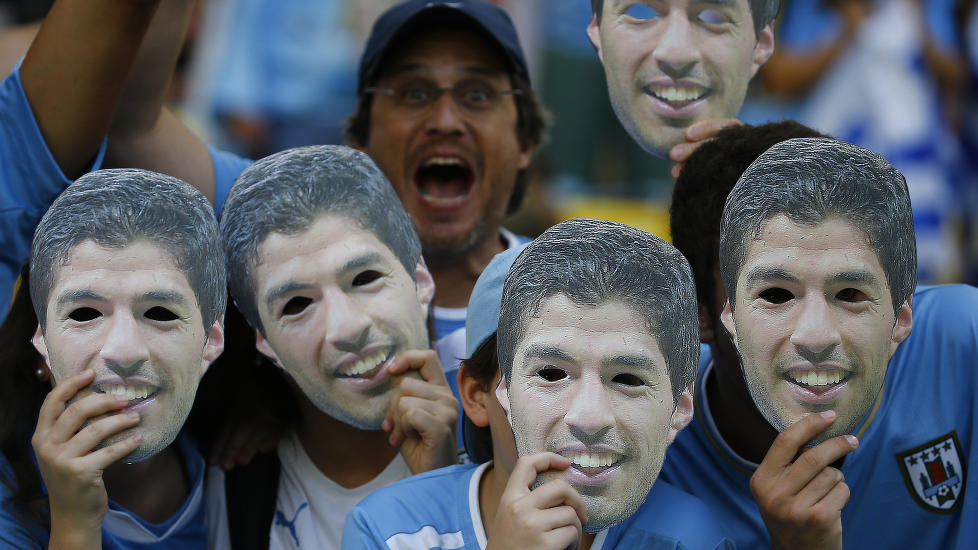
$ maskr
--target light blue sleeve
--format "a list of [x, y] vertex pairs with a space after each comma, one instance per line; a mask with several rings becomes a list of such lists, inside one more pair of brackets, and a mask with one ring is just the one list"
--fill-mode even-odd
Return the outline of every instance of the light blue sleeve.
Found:
[[208, 144], [208, 150], [211, 156], [214, 173], [215, 191], [215, 214], [219, 217], [222, 211], [224, 203], [237, 177], [252, 164], [252, 160], [240, 157], [232, 153], [218, 149], [212, 145]]
[[385, 540], [368, 515], [362, 508], [356, 506], [348, 513], [343, 530], [341, 546], [341, 550], [387, 550]]
[[[38, 126], [22, 85], [19, 67], [0, 83], [0, 318], [4, 317], [11, 302], [14, 283], [23, 264], [27, 261], [34, 230], [52, 202], [72, 182], [63, 173], [49, 150]], [[100, 169], [106, 145], [104, 139], [88, 171]]]

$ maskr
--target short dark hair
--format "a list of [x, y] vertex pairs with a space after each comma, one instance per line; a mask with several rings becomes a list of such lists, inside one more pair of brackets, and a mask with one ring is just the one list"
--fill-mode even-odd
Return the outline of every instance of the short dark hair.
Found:
[[782, 142], [773, 146], [748, 167], [728, 196], [722, 217], [719, 250], [719, 265], [731, 308], [735, 302], [738, 271], [745, 261], [750, 239], [756, 239], [766, 221], [782, 213], [797, 224], [816, 225], [833, 216], [845, 219], [864, 233], [869, 247], [874, 250], [887, 277], [895, 313], [913, 293], [916, 283], [917, 258], [912, 211], [905, 177], [880, 155], [855, 145], [824, 138], [799, 138]]
[[696, 149], [683, 165], [681, 172], [674, 185], [670, 208], [670, 226], [672, 243], [680, 250], [690, 263], [695, 281], [699, 303], [705, 306], [713, 319], [720, 314], [714, 310], [715, 296], [714, 270], [718, 262], [721, 217], [727, 196], [747, 167], [765, 151], [776, 143], [798, 137], [829, 137], [795, 121], [779, 121], [756, 126], [744, 124], [726, 128]]
[[[524, 77], [512, 70], [509, 75], [512, 88], [522, 92], [513, 96], [518, 114], [516, 133], [521, 149], [525, 150], [531, 146], [540, 147], [547, 143], [552, 116]], [[488, 35], [484, 29], [467, 17], [449, 10], [441, 10], [407, 26], [399, 32], [396, 41], [387, 48], [387, 52], [403, 51], [403, 44], [428, 31], [444, 29], [462, 29], [484, 39], [496, 52], [502, 62], [509, 64], [508, 58], [499, 47], [497, 42]], [[378, 69], [372, 72], [372, 81], [362, 83], [355, 112], [347, 119], [345, 130], [347, 142], [356, 146], [363, 146], [369, 140], [370, 116], [374, 94], [363, 93], [362, 89], [375, 85], [377, 77], [384, 74], [385, 55], [378, 63]], [[507, 214], [512, 214], [518, 210], [525, 195], [528, 180], [524, 169], [518, 172], [516, 183], [507, 208]]]
[[322, 215], [331, 214], [343, 217], [371, 232], [394, 253], [413, 280], [416, 266], [421, 256], [421, 244], [406, 210], [387, 179], [368, 155], [348, 147], [335, 145], [318, 145], [290, 149], [259, 160], [239, 176], [226, 201], [220, 225], [226, 244], [230, 291], [238, 308], [253, 327], [264, 333], [255, 298], [254, 268], [259, 261], [258, 247], [271, 232], [293, 235], [306, 231]]
[[[751, 10], [755, 33], [758, 37], [765, 26], [776, 18], [779, 12], [781, 0], [748, 0], [748, 4]], [[592, 12], [597, 17], [599, 24], [602, 15], [604, 0], [591, 0]]]
[[688, 262], [671, 244], [644, 231], [616, 222], [586, 219], [573, 219], [555, 225], [527, 246], [511, 266], [503, 287], [497, 335], [499, 365], [508, 383], [511, 378], [515, 349], [525, 335], [526, 323], [545, 299], [562, 293], [576, 304], [595, 307], [612, 300], [621, 300], [644, 317], [649, 331], [656, 339], [665, 358], [675, 401], [694, 378], [699, 358], [699, 332], [694, 285]]
[[213, 209], [201, 193], [185, 182], [173, 177], [144, 170], [130, 169], [97, 170], [83, 176], [70, 186], [54, 201], [36, 229], [31, 252], [30, 282], [31, 298], [42, 329], [46, 326], [47, 302], [54, 283], [55, 268], [65, 262], [74, 246], [88, 240], [107, 248], [122, 248], [141, 237], [166, 250], [186, 277], [198, 301], [205, 329], [209, 328], [224, 312], [226, 304], [226, 275], [223, 249]]

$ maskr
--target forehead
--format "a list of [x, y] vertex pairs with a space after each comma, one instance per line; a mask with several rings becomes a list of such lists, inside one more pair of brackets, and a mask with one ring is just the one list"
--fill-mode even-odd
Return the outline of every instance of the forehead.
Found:
[[155, 290], [165, 290], [196, 301], [185, 273], [177, 267], [177, 263], [173, 256], [162, 247], [148, 240], [138, 239], [121, 248], [104, 247], [89, 239], [78, 243], [70, 249], [65, 263], [54, 264], [53, 285], [49, 303], [61, 293], [70, 289], [82, 289], [98, 287], [100, 295], [133, 293], [140, 294]]
[[579, 305], [562, 293], [544, 299], [526, 321], [521, 339], [517, 343], [516, 355], [524, 357], [545, 352], [555, 356], [563, 355], [566, 360], [573, 362], [595, 362], [599, 364], [607, 363], [609, 359], [626, 357], [647, 359], [645, 367], [664, 369], [664, 361], [657, 337], [651, 333], [647, 319], [631, 306], [617, 300], [605, 302], [597, 306]]
[[432, 29], [428, 26], [428, 30], [420, 29], [394, 41], [389, 48], [390, 51], [381, 63], [378, 73], [381, 77], [393, 76], [409, 72], [447, 72], [463, 74], [471, 73], [476, 74], [493, 75], [508, 72], [508, 65], [497, 45], [481, 31], [473, 29], [468, 31], [441, 29]]
[[637, 0], [605, 0], [604, 4], [607, 9], [623, 8], [634, 4], [665, 5], [672, 7], [683, 8], [707, 8], [711, 7], [722, 8], [732, 8], [747, 12], [751, 12], [750, 0]]
[[766, 266], [782, 268], [788, 272], [811, 276], [835, 276], [839, 271], [864, 272], [872, 275], [884, 286], [887, 280], [875, 250], [871, 247], [866, 233], [846, 219], [836, 216], [830, 217], [815, 225], [800, 224], [779, 213], [762, 223], [756, 237], [747, 241], [745, 260], [738, 274], [738, 283], [744, 283], [751, 275]]

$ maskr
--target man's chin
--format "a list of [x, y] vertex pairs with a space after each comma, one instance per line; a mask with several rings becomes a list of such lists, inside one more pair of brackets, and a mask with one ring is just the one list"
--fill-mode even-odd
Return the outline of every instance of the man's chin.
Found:
[[585, 498], [587, 516], [589, 521], [583, 526], [583, 532], [593, 534], [614, 526], [620, 524], [637, 511], [639, 506], [634, 506], [634, 509], [626, 509], [623, 503], [613, 497], [603, 497], [599, 499], [591, 498]]

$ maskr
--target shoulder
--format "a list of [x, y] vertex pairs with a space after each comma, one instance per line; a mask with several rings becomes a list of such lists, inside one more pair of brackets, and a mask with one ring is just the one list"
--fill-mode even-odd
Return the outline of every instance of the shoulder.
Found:
[[905, 354], [910, 352], [945, 353], [955, 351], [973, 351], [978, 349], [978, 288], [961, 284], [954, 285], [928, 286], [918, 287], [914, 295], [912, 304], [913, 324], [910, 335], [898, 351]]
[[347, 516], [343, 534], [343, 548], [363, 548], [384, 547], [380, 543], [394, 537], [409, 539], [420, 538], [428, 542], [433, 533], [439, 540], [450, 541], [457, 547], [471, 528], [463, 523], [468, 503], [462, 500], [468, 491], [468, 484], [479, 465], [466, 464], [447, 467], [408, 478], [374, 492], [354, 507]]
[[664, 545], [673, 548], [703, 549], [726, 548], [730, 543], [708, 506], [696, 497], [660, 479], [655, 482], [646, 500], [636, 513], [614, 529], [618, 531], [616, 538], [620, 538], [621, 543], [627, 543], [627, 547], [638, 545], [642, 547], [658, 547]]
[[430, 506], [434, 500], [443, 502], [452, 500], [462, 484], [467, 484], [472, 474], [479, 465], [475, 464], [465, 464], [445, 467], [409, 477], [383, 488], [373, 492], [361, 501], [355, 508], [370, 510], [385, 510], [390, 508], [394, 509], [414, 503], [422, 503], [426, 506]]
[[952, 285], [922, 286], [916, 288], [913, 298], [912, 309], [915, 319], [923, 316], [929, 319], [933, 317], [945, 318], [960, 321], [973, 321], [978, 320], [978, 288], [964, 284], [950, 284]]

